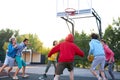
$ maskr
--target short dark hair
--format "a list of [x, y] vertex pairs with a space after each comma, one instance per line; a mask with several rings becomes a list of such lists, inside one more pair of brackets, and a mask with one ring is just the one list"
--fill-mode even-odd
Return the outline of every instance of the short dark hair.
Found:
[[106, 41], [103, 39], [100, 40], [106, 44]]
[[91, 35], [92, 40], [93, 39], [98, 39], [99, 37], [97, 34], [93, 33]]
[[54, 40], [53, 42], [53, 46], [55, 46], [55, 43], [58, 41]]
[[26, 38], [22, 41], [25, 42], [29, 40]]

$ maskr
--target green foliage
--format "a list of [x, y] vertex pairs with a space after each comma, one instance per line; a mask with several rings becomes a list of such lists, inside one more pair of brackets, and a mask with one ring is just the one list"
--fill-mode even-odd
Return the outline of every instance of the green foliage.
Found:
[[90, 38], [91, 37], [87, 36], [87, 34], [83, 32], [80, 34], [77, 32], [75, 32], [75, 41], [74, 41], [76, 45], [77, 45], [81, 48], [80, 49], [84, 51], [85, 55], [83, 58], [76, 56], [75, 57], [75, 66], [84, 68], [88, 67], [89, 63], [87, 59], [89, 47], [88, 43], [89, 45]]
[[14, 32], [17, 36], [17, 34], [16, 32], [18, 31], [9, 30], [11, 29], [5, 29], [7, 30], [2, 29], [1, 31], [0, 29], [0, 46], [1, 48], [4, 44], [4, 42], [8, 42], [10, 37], [13, 35]]
[[42, 52], [42, 48], [43, 44], [40, 40], [36, 34], [23, 34], [25, 35], [21, 35], [17, 36], [17, 41], [18, 43], [22, 42], [25, 38], [29, 39], [30, 46], [29, 44], [28, 48], [29, 48], [36, 52], [41, 53]]
[[8, 42], [4, 42], [3, 49], [6, 50], [7, 50], [8, 44]]
[[50, 50], [50, 48], [43, 47], [42, 50], [42, 54], [47, 55], [48, 55], [48, 53]]
[[46, 64], [48, 61], [48, 54], [50, 50], [50, 48], [43, 47], [42, 50], [41, 54], [45, 55], [45, 59], [46, 57], [45, 62]]

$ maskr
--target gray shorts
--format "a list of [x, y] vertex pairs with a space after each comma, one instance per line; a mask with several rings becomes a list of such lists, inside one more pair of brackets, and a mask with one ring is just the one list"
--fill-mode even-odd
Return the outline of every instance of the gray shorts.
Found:
[[6, 55], [5, 62], [4, 60], [4, 65], [9, 65], [9, 67], [13, 67], [14, 65], [15, 59]]
[[90, 71], [91, 70], [95, 70], [98, 65], [100, 65], [99, 69], [100, 71], [104, 71], [105, 61], [105, 56], [95, 56], [95, 57], [92, 63]]

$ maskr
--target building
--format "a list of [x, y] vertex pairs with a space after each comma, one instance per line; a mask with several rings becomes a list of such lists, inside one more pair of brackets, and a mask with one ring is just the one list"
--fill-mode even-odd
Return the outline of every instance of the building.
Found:
[[34, 52], [30, 49], [25, 49], [21, 52], [23, 53], [23, 58], [26, 62], [28, 64], [36, 64], [34, 63], [39, 64], [45, 64], [45, 55], [39, 54], [41, 53]]

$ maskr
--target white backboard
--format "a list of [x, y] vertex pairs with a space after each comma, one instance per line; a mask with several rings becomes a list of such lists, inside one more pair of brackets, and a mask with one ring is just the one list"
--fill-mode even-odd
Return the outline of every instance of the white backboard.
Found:
[[66, 16], [65, 9], [70, 8], [72, 8], [76, 10], [75, 15], [80, 15], [88, 13], [91, 13], [92, 5], [92, 0], [56, 0], [56, 13], [57, 17], [61, 17]]

